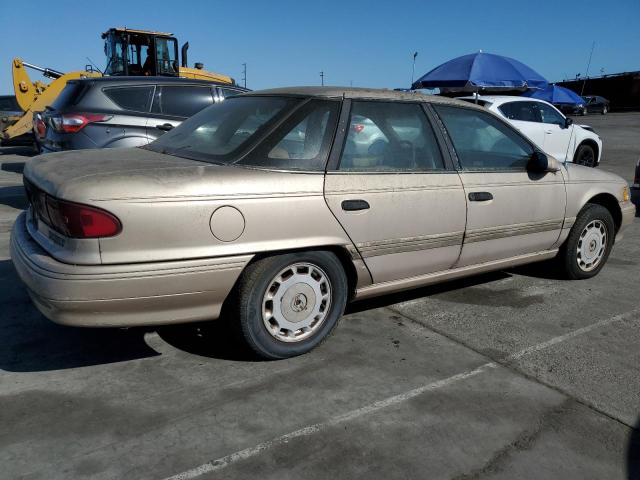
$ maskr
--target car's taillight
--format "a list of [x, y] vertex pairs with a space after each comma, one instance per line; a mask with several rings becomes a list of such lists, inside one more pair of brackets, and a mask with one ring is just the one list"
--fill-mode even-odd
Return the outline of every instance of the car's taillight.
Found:
[[51, 228], [68, 237], [77, 238], [92, 238], [109, 237], [114, 236], [121, 232], [122, 228], [120, 221], [112, 214], [104, 210], [98, 208], [72, 202], [55, 199], [46, 194], [46, 205]]
[[34, 128], [36, 133], [39, 138], [44, 138], [46, 135], [46, 124], [41, 115], [41, 114], [38, 113], [34, 115]]
[[353, 127], [353, 128], [356, 133], [360, 133], [364, 130], [365, 126], [362, 124], [355, 124]]
[[52, 126], [57, 133], [77, 133], [90, 123], [107, 121], [113, 117], [109, 115], [90, 113], [76, 113], [72, 114], [63, 114], [52, 118]]

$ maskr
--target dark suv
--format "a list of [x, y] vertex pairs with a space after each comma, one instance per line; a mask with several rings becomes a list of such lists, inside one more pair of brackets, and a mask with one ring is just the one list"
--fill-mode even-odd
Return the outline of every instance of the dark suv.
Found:
[[131, 147], [145, 145], [179, 124], [185, 119], [206, 107], [227, 97], [248, 91], [236, 85], [219, 84], [193, 79], [142, 76], [138, 77], [107, 77], [70, 81], [53, 103], [45, 112], [34, 114], [34, 131], [37, 142], [43, 153], [55, 151], [94, 148]]

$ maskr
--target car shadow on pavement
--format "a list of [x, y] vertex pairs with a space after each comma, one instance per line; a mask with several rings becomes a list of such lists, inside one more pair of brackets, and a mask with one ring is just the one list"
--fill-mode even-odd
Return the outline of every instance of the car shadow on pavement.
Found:
[[382, 296], [370, 299], [357, 301], [347, 306], [345, 314], [349, 314], [361, 312], [367, 310], [384, 307], [399, 303], [405, 302], [446, 292], [463, 289], [500, 280], [511, 277], [509, 273], [501, 271], [497, 271], [437, 284], [432, 285], [420, 288]]
[[629, 437], [627, 448], [627, 476], [628, 480], [640, 480], [640, 419], [639, 417], [634, 428], [633, 428]]
[[6, 146], [0, 146], [0, 161], [2, 161], [2, 156], [11, 155], [27, 158], [37, 155], [38, 153], [32, 146], [28, 145], [18, 145], [10, 146], [4, 145]]
[[10, 260], [2, 260], [0, 264], [0, 349], [0, 370], [15, 372], [31, 372], [48, 371], [119, 362], [155, 356], [160, 354], [147, 345], [144, 338], [145, 329], [119, 329], [77, 328], [58, 325], [44, 318], [32, 304], [24, 287], [19, 280]]
[[160, 338], [172, 346], [187, 353], [204, 357], [236, 361], [261, 361], [242, 345], [229, 325], [229, 319], [222, 317], [214, 321], [180, 325], [164, 326], [156, 330]]
[[26, 196], [24, 190], [23, 186], [19, 185], [9, 186], [0, 187], [0, 204], [8, 206], [17, 209], [23, 210], [27, 208], [28, 204]]
[[22, 174], [23, 172], [25, 163], [23, 162], [2, 162], [1, 167], [2, 171], [6, 171], [8, 172]]

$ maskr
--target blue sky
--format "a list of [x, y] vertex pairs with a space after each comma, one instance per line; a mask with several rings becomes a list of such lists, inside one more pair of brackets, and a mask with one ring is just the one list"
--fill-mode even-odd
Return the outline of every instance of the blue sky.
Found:
[[274, 86], [320, 84], [319, 71], [325, 71], [325, 84], [383, 87], [407, 87], [410, 81], [412, 53], [417, 50], [416, 77], [451, 58], [480, 50], [514, 57], [529, 65], [551, 81], [585, 72], [591, 44], [596, 41], [590, 73], [597, 75], [602, 67], [608, 73], [640, 69], [640, 30], [637, 23], [640, 18], [640, 0], [586, 1], [539, 1], [526, 6], [521, 2], [494, 0], [489, 2], [441, 1], [313, 1], [163, 1], [33, 1], [20, 3], [0, 1], [0, 93], [11, 93], [11, 57], [18, 56], [29, 62], [63, 71], [83, 70], [87, 55], [102, 68], [105, 63], [100, 33], [113, 25], [172, 32], [183, 42], [190, 41], [190, 63], [201, 60], [207, 69], [230, 75], [240, 81], [243, 62], [248, 63], [248, 87], [256, 89]]

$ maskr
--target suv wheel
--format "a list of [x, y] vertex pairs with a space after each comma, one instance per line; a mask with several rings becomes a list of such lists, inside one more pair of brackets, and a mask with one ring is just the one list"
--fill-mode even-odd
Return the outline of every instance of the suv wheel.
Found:
[[574, 157], [574, 163], [590, 167], [596, 167], [596, 157], [594, 149], [588, 145], [580, 145], [577, 150]]
[[561, 251], [559, 259], [568, 278], [573, 279], [586, 279], [595, 276], [602, 268], [606, 262], [613, 245], [615, 234], [614, 222], [610, 213], [605, 207], [595, 204], [587, 204], [579, 214]]
[[313, 251], [279, 255], [262, 259], [248, 266], [238, 282], [231, 305], [231, 318], [242, 341], [257, 355], [266, 359], [281, 359], [306, 353], [320, 344], [333, 331], [344, 311], [347, 298], [348, 285], [344, 269], [336, 256], [329, 252]]

